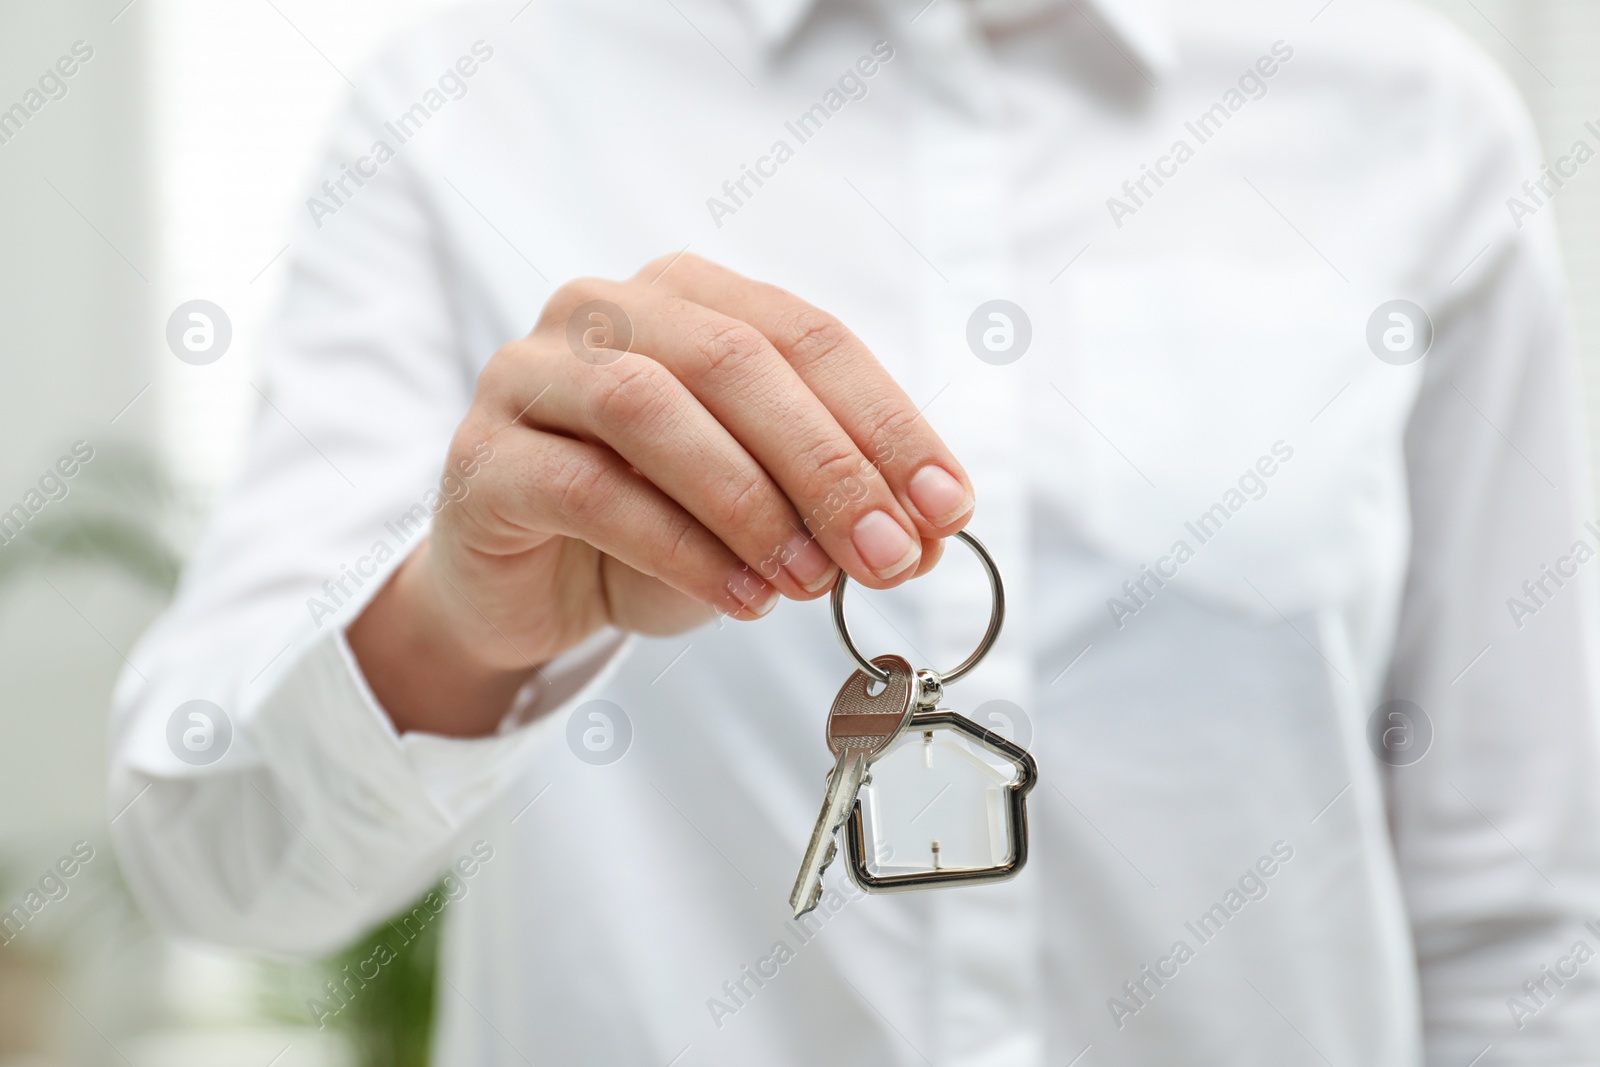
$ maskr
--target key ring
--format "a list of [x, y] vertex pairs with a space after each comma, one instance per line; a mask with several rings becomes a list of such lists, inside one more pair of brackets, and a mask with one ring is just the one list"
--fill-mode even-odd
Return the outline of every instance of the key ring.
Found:
[[[973, 535], [964, 530], [953, 535], [972, 549], [987, 573], [991, 589], [993, 604], [988, 628], [975, 651], [953, 670], [936, 676], [939, 683], [952, 683], [969, 673], [984, 657], [998, 638], [1005, 616], [1005, 600], [1002, 582], [997, 566], [983, 544]], [[832, 615], [837, 635], [843, 647], [861, 671], [880, 684], [886, 684], [891, 676], [867, 659], [857, 648], [849, 634], [844, 612], [844, 592], [849, 580], [842, 570], [831, 596]]]

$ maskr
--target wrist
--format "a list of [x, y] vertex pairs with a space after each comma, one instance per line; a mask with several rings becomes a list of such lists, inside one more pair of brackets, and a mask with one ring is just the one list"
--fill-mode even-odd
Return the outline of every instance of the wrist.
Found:
[[463, 737], [491, 734], [509, 709], [518, 690], [535, 671], [536, 663], [516, 655], [511, 661], [484, 654], [493, 644], [483, 639], [482, 630], [494, 631], [486, 619], [460, 620], [458, 606], [472, 610], [433, 565], [426, 540], [407, 559], [347, 631], [347, 638], [375, 696], [399, 732], [417, 731]]
[[463, 588], [487, 584], [471, 582], [466, 576], [448, 573], [441, 565], [432, 537], [423, 541], [394, 576], [400, 597], [409, 602], [417, 630], [414, 639], [459, 664], [462, 669], [487, 677], [513, 673], [529, 673], [545, 657], [536, 649], [526, 650], [492, 622], [487, 613], [495, 610], [495, 604], [482, 602], [482, 596], [470, 596]]

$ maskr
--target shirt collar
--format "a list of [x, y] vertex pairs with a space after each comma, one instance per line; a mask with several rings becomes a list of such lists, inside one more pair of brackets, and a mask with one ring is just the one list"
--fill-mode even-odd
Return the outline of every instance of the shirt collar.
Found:
[[[1162, 8], [1163, 0], [931, 0], [936, 3], [971, 3], [981, 24], [1000, 27], [1029, 19], [1054, 7], [1073, 7], [1107, 37], [1108, 41], [1148, 75], [1155, 76], [1173, 67], [1177, 56], [1168, 15]], [[749, 13], [763, 47], [774, 52], [787, 43], [819, 0], [738, 0]]]

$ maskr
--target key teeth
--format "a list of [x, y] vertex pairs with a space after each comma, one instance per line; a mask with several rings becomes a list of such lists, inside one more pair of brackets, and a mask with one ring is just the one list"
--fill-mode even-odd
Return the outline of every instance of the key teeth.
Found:
[[820, 897], [822, 886], [821, 881], [835, 857], [838, 850], [837, 837], [837, 828], [834, 837], [830, 838], [828, 846], [818, 874], [818, 884], [813, 896], [812, 906], [814, 907], [816, 899]]
[[817, 907], [824, 888], [822, 879], [837, 853], [837, 838], [831, 838], [818, 873], [817, 881], [808, 899], [802, 905], [795, 907], [794, 918], [799, 919], [812, 911]]
[[800, 914], [806, 914], [813, 910], [818, 906], [823, 889], [822, 883], [819, 881], [806, 904], [804, 911]]
[[794, 907], [793, 917], [798, 920], [815, 909], [820, 901], [821, 887], [819, 883], [806, 901]]
[[866, 772], [867, 754], [864, 750], [847, 748], [840, 756], [829, 781], [822, 808], [808, 843], [800, 872], [790, 896], [789, 902], [797, 919], [815, 908], [820, 898], [823, 876], [839, 850], [838, 835], [854, 804]]

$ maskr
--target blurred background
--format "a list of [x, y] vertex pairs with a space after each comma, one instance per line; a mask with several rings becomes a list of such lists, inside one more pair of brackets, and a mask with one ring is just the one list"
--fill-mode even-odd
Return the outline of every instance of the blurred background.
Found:
[[[120, 1064], [217, 1067], [406, 1066], [425, 1063], [434, 943], [421, 938], [379, 990], [321, 1030], [305, 1005], [341, 961], [279, 962], [166, 939], [148, 929], [121, 885], [109, 847], [103, 778], [108, 693], [138, 635], [167, 600], [215, 496], [233, 475], [258, 404], [255, 336], [277, 298], [288, 258], [288, 219], [301, 209], [321, 136], [352, 75], [394, 34], [447, 4], [446, 0], [7, 0], [0, 4], [0, 477], [0, 511], [21, 500], [63, 456], [93, 454], [14, 537], [0, 514], [0, 1067]], [[1498, 60], [1524, 92], [1552, 161], [1600, 125], [1600, 5], [1593, 0], [1433, 0]], [[1600, 410], [1600, 172], [1584, 169], [1555, 200], [1572, 284], [1591, 423]], [[193, 299], [216, 305], [215, 336], [232, 331], [225, 353], [210, 363], [178, 360], [167, 343], [168, 318]], [[38, 98], [27, 97], [50, 72], [71, 69]], [[509, 21], [528, 1], [506, 0]]]

